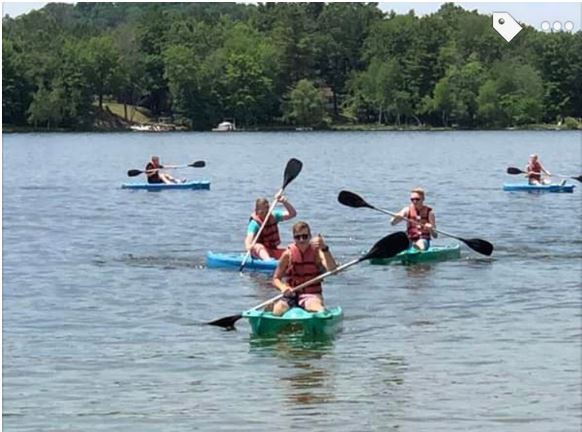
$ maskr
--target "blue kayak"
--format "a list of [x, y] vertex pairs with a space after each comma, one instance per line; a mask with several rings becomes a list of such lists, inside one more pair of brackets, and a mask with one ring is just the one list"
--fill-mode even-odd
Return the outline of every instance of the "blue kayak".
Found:
[[575, 185], [563, 185], [559, 184], [539, 185], [531, 185], [527, 183], [519, 183], [507, 184], [507, 183], [503, 185], [503, 191], [516, 191], [539, 192], [569, 193], [573, 193]]
[[[209, 251], [206, 256], [207, 268], [224, 268], [239, 269], [241, 265], [245, 255], [244, 253], [217, 253]], [[246, 260], [245, 269], [249, 269], [272, 272], [277, 268], [278, 261], [274, 259], [266, 260], [257, 259], [250, 257]]]
[[333, 307], [320, 312], [312, 313], [298, 307], [293, 307], [281, 316], [275, 316], [270, 312], [266, 312], [262, 310], [251, 310], [243, 313], [243, 317], [249, 320], [252, 330], [253, 336], [274, 336], [283, 333], [301, 333], [303, 337], [330, 337], [335, 335], [341, 328], [343, 317], [343, 312], [341, 307]]
[[132, 189], [154, 191], [173, 189], [179, 190], [183, 189], [194, 190], [210, 190], [210, 182], [205, 180], [199, 181], [190, 181], [182, 183], [168, 184], [163, 183], [153, 184], [148, 183], [144, 182], [134, 183], [126, 183], [122, 184], [122, 189]]

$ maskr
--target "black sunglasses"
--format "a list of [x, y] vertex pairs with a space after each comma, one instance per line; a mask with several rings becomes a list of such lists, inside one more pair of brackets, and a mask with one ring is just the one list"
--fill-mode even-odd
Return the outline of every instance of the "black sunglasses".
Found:
[[310, 235], [308, 234], [298, 234], [293, 236], [295, 240], [308, 240], [310, 237]]
[[419, 198], [410, 198], [410, 201], [414, 201], [413, 202], [417, 201], [421, 201], [421, 199]]

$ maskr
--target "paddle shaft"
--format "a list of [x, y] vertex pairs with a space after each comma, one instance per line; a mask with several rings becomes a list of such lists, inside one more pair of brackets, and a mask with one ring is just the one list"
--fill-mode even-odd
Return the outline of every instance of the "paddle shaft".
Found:
[[[295, 292], [307, 287], [322, 280], [327, 277], [337, 273], [360, 262], [366, 258], [362, 257], [361, 258], [355, 259], [338, 267], [335, 269], [322, 274], [314, 278], [291, 289], [292, 292]], [[277, 296], [270, 299], [254, 307], [249, 310], [255, 310], [260, 309], [284, 297], [283, 292]]]

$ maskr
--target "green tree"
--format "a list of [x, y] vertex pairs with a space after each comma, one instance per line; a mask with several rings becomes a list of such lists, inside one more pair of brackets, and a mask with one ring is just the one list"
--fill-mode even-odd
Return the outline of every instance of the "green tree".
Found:
[[508, 125], [515, 126], [538, 122], [541, 118], [543, 113], [543, 98], [544, 92], [542, 79], [537, 71], [530, 66], [509, 62], [505, 62], [492, 69], [491, 75], [481, 86], [477, 100], [478, 104], [478, 114], [482, 122], [489, 126], [503, 126]]
[[299, 81], [289, 93], [288, 98], [289, 102], [286, 107], [284, 117], [288, 121], [300, 126], [319, 127], [327, 125], [330, 119], [326, 116], [325, 104], [325, 100], [321, 91], [315, 87], [314, 83], [308, 80], [304, 79]]
[[92, 92], [98, 96], [99, 109], [103, 109], [103, 97], [105, 93], [112, 94], [120, 87], [122, 78], [120, 72], [121, 57], [119, 50], [110, 36], [99, 37], [91, 38], [86, 44], [84, 48], [84, 59], [86, 66], [86, 75], [91, 85]]

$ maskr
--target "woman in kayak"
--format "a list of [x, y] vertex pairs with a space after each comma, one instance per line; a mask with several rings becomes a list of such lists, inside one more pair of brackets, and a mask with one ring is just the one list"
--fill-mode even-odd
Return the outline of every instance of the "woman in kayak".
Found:
[[[157, 184], [162, 183], [171, 184], [180, 183], [179, 180], [166, 173], [159, 171], [165, 167], [160, 164], [159, 156], [152, 156], [150, 161], [146, 164], [145, 172], [147, 177], [148, 183], [153, 184]], [[172, 166], [166, 166], [166, 168], [172, 168]]]
[[273, 277], [273, 285], [284, 293], [284, 297], [273, 306], [273, 315], [282, 315], [291, 307], [297, 306], [311, 312], [318, 312], [324, 310], [321, 282], [315, 283], [297, 292], [290, 291], [292, 288], [312, 279], [326, 271], [334, 270], [337, 266], [336, 262], [324, 240], [320, 235], [312, 238], [309, 225], [304, 222], [297, 222], [293, 227], [293, 235], [294, 241], [281, 256], [276, 270]]
[[431, 207], [424, 205], [425, 191], [421, 188], [416, 188], [411, 190], [410, 197], [411, 204], [407, 207], [405, 207], [391, 220], [391, 224], [394, 225], [405, 219], [407, 220], [407, 233], [412, 246], [422, 251], [429, 249], [431, 237], [435, 238], [439, 235], [434, 230], [436, 227], [436, 222], [435, 215]]
[[297, 214], [295, 209], [289, 202], [286, 197], [280, 193], [275, 196], [275, 200], [283, 204], [286, 210], [274, 210], [269, 217], [254, 246], [253, 242], [262, 225], [270, 207], [268, 199], [258, 198], [255, 203], [255, 211], [251, 214], [247, 228], [247, 234], [245, 238], [245, 249], [251, 252], [251, 256], [264, 260], [273, 258], [278, 260], [285, 250], [278, 248], [280, 241], [278, 226], [279, 222], [288, 220], [294, 218]]
[[532, 154], [529, 158], [528, 164], [526, 166], [525, 171], [527, 172], [526, 176], [528, 177], [528, 183], [532, 185], [548, 184], [551, 182], [546, 179], [542, 180], [541, 175], [543, 173], [551, 177], [551, 173], [545, 169], [538, 159], [538, 154]]

